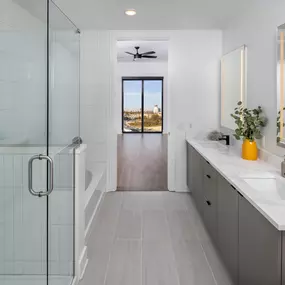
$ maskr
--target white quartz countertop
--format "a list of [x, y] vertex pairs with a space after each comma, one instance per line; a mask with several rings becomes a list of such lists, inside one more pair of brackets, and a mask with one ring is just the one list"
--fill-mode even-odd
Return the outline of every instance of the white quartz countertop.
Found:
[[[281, 231], [285, 230], [285, 178], [282, 178], [280, 174], [280, 169], [276, 169], [275, 167], [261, 160], [255, 161], [248, 161], [241, 158], [240, 152], [233, 147], [229, 147], [218, 143], [194, 140], [187, 140], [217, 171], [249, 201], [267, 220], [279, 230]], [[253, 181], [254, 185], [260, 184], [261, 187], [254, 187], [247, 183], [247, 179]], [[278, 187], [273, 183], [278, 183]], [[212, 147], [213, 143], [217, 146]], [[262, 189], [267, 186], [266, 190]]]

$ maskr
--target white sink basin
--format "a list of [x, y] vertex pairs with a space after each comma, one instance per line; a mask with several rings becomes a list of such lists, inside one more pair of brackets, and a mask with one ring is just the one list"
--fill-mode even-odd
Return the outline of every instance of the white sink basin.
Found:
[[259, 192], [262, 196], [266, 196], [268, 198], [276, 200], [285, 200], [285, 179], [284, 179], [277, 177], [273, 177], [271, 178], [243, 178], [243, 180], [255, 190]]
[[204, 142], [200, 143], [204, 148], [215, 149], [219, 150], [220, 149], [227, 149], [227, 147], [226, 146], [221, 144], [221, 143], [214, 141], [210, 142]]

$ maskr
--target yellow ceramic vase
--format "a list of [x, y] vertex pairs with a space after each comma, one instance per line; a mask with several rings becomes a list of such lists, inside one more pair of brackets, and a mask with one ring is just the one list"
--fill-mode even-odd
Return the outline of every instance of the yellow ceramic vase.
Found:
[[254, 141], [251, 142], [250, 140], [246, 139], [245, 139], [242, 146], [242, 158], [246, 160], [257, 160], [258, 158], [258, 150], [256, 142]]

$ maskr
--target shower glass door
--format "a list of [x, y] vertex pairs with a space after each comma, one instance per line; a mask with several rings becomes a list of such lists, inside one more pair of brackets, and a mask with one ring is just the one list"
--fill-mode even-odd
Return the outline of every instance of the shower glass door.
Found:
[[47, 0], [28, 1], [24, 0], [0, 0], [0, 7], [0, 285], [36, 285], [47, 284], [47, 247], [48, 243], [47, 234], [48, 219], [47, 210], [47, 196], [43, 195], [41, 197], [32, 195], [31, 188], [38, 192], [46, 193], [48, 186], [47, 166], [50, 167], [45, 159], [34, 159], [33, 166], [32, 180], [28, 177], [29, 162], [34, 155], [47, 155], [48, 148], [47, 141], [47, 26]]
[[68, 285], [72, 283], [74, 272], [74, 152], [79, 142], [73, 139], [79, 136], [79, 34], [77, 29], [72, 23], [52, 1], [44, 0], [0, 0], [0, 7], [0, 285], [36, 285], [57, 284]]
[[49, 284], [58, 284], [67, 285], [71, 284], [74, 274], [74, 152], [79, 142], [73, 139], [79, 136], [79, 67], [80, 37], [79, 30], [63, 12], [50, 0], [49, 13], [49, 145], [48, 143], [49, 156], [53, 158], [54, 164], [54, 189], [52, 193], [48, 198], [48, 233], [49, 263], [48, 274]]

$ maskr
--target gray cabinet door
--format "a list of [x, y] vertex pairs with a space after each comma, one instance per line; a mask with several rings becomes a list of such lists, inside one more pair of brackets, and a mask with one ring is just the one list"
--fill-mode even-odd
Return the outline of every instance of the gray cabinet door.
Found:
[[281, 232], [279, 231], [264, 218], [246, 199], [239, 195], [239, 285], [281, 285]]
[[282, 285], [285, 285], [285, 233], [283, 230], [282, 235]]
[[207, 162], [204, 160], [203, 166], [204, 178], [203, 177], [204, 185], [204, 222], [207, 229], [209, 233], [213, 240], [214, 241], [216, 242], [217, 238], [217, 173], [215, 169]]
[[203, 178], [203, 159], [199, 153], [195, 150], [194, 149], [193, 156], [193, 166], [195, 170], [193, 180], [194, 184], [193, 186], [195, 190], [194, 191], [195, 198], [197, 207], [199, 211], [201, 216], [203, 216], [204, 206], [204, 197]]
[[192, 176], [193, 178], [192, 171], [193, 173], [192, 164], [192, 160], [191, 158], [193, 150], [192, 151], [192, 147], [187, 141], [186, 145], [187, 143], [187, 184], [188, 188], [192, 193], [193, 195], [193, 189]]
[[202, 217], [203, 215], [204, 198], [203, 179], [203, 159], [199, 153], [193, 148], [192, 147], [191, 156], [191, 165], [193, 170], [192, 175], [193, 173], [192, 180], [193, 190], [195, 202], [196, 202], [196, 206]]
[[233, 284], [238, 284], [238, 198], [239, 194], [222, 176], [218, 175], [217, 189], [217, 221], [218, 219], [217, 228], [217, 242], [220, 253], [223, 260], [232, 278]]

